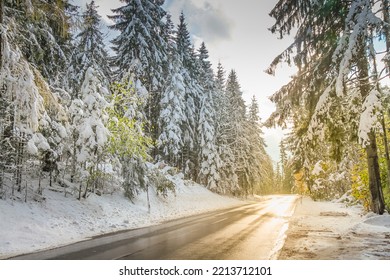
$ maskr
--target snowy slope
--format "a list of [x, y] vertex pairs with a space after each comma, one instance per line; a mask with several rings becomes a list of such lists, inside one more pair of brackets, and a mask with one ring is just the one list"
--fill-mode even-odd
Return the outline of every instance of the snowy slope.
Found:
[[173, 176], [166, 175], [176, 184], [176, 194], [170, 193], [167, 198], [158, 197], [154, 190], [150, 190], [151, 210], [148, 214], [147, 198], [145, 193], [140, 194], [133, 204], [121, 193], [99, 196], [92, 194], [85, 200], [79, 201], [75, 198], [65, 198], [63, 193], [45, 190], [44, 195], [47, 199], [41, 203], [32, 201], [24, 202], [8, 200], [0, 200], [0, 259], [6, 258], [20, 254], [27, 253], [72, 243], [101, 234], [127, 229], [131, 229], [159, 223], [167, 220], [241, 204], [239, 200], [220, 196], [209, 191], [202, 186], [182, 179], [180, 174]]

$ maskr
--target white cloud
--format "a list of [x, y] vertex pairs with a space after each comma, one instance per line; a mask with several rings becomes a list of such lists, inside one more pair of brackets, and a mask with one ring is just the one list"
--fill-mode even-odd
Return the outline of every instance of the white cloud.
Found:
[[182, 11], [184, 12], [190, 33], [200, 38], [201, 38], [209, 44], [218, 41], [231, 39], [231, 32], [233, 20], [227, 16], [224, 10], [218, 5], [218, 1], [208, 1], [200, 0], [202, 1], [186, 0], [176, 0], [172, 1], [166, 1], [165, 5], [176, 21]]

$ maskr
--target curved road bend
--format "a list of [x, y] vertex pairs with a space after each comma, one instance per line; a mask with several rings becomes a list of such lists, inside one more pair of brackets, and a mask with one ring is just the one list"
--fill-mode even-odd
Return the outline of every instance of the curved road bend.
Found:
[[298, 196], [279, 196], [267, 196], [264, 200], [250, 203], [237, 207], [180, 219], [154, 226], [107, 235], [56, 249], [16, 257], [13, 259], [68, 259], [75, 260], [88, 259], [97, 260], [120, 259], [153, 260], [158, 259], [211, 260], [215, 259], [220, 260], [237, 259], [241, 260], [262, 259], [271, 259], [276, 258], [279, 250], [283, 245], [285, 233], [288, 227], [288, 222], [294, 211]]

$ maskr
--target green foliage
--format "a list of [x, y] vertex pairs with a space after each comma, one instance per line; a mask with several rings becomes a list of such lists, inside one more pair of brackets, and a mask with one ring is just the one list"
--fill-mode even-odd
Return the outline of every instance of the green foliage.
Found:
[[384, 198], [386, 207], [388, 212], [389, 212], [390, 208], [390, 190], [389, 188], [385, 188], [383, 191]]
[[93, 165], [89, 170], [89, 175], [87, 179], [87, 186], [92, 192], [97, 194], [100, 195], [106, 192], [106, 186], [108, 185], [107, 182], [109, 182], [113, 181], [113, 177], [112, 174], [105, 172], [103, 166], [99, 165], [97, 165], [94, 169]]
[[[381, 182], [383, 192], [385, 203], [387, 209], [390, 209], [390, 188], [388, 174], [388, 168], [386, 158], [385, 146], [384, 135], [382, 134], [383, 135], [378, 135], [377, 139], [377, 143], [379, 160], [379, 166], [380, 170]], [[387, 116], [385, 118], [385, 129], [389, 128], [390, 122]]]
[[143, 134], [143, 125], [135, 118], [131, 118], [127, 112], [130, 107], [136, 107], [140, 104], [133, 89], [119, 83], [114, 83], [112, 87], [111, 105], [108, 109], [109, 119], [108, 124], [108, 128], [111, 134], [108, 149], [111, 154], [116, 155], [122, 158], [126, 157], [141, 158], [145, 160], [148, 158], [148, 150], [152, 144], [152, 140]]
[[330, 158], [321, 160], [316, 163], [311, 170], [309, 177], [309, 182], [311, 182], [311, 194], [312, 198], [317, 199], [332, 200], [330, 199], [338, 198], [345, 194], [348, 189], [344, 188], [350, 184], [343, 167], [340, 167], [335, 161]]
[[292, 165], [293, 167], [293, 161], [290, 156], [287, 152], [285, 140], [283, 139], [280, 144], [280, 166], [281, 170], [278, 172], [282, 173], [280, 174], [281, 178], [279, 178], [279, 184], [278, 189], [280, 193], [283, 193], [290, 194], [294, 184], [293, 170]]
[[165, 198], [167, 197], [169, 192], [175, 193], [175, 186], [173, 182], [168, 179], [156, 169], [155, 169], [150, 172], [150, 173], [148, 177], [150, 182], [156, 189], [157, 195], [161, 196]]
[[76, 12], [77, 8], [70, 4], [68, 0], [44, 1], [39, 0], [21, 1], [16, 1], [8, 0], [4, 2], [5, 11], [4, 12], [6, 24], [12, 25], [7, 19], [8, 18], [15, 22], [14, 26], [16, 35], [12, 42], [17, 44], [27, 61], [33, 64], [49, 82], [49, 84], [58, 82], [63, 71], [66, 67], [69, 51], [71, 20], [68, 14]]
[[140, 190], [146, 190], [148, 186], [146, 178], [146, 170], [145, 161], [149, 158], [148, 151], [152, 144], [152, 140], [148, 137], [144, 135], [143, 128], [142, 119], [136, 116], [137, 109], [141, 102], [137, 97], [135, 89], [130, 84], [120, 83], [114, 83], [111, 89], [112, 93], [111, 100], [111, 105], [108, 109], [109, 120], [108, 123], [108, 128], [111, 134], [109, 141], [108, 150], [110, 154], [119, 159], [122, 171], [121, 171], [123, 179], [122, 186], [125, 191], [125, 196], [132, 200], [138, 194]]
[[360, 160], [354, 165], [352, 169], [351, 174], [352, 186], [351, 184], [352, 192], [352, 196], [357, 200], [361, 202], [366, 210], [369, 211], [370, 207], [370, 203], [371, 199], [370, 200], [369, 182], [367, 162], [365, 158], [365, 153], [362, 151], [360, 151]]
[[147, 150], [151, 142], [149, 138], [144, 136], [137, 131], [136, 126], [136, 121], [126, 118], [128, 117], [113, 116], [110, 120], [108, 126], [111, 133], [109, 148], [109, 153], [117, 155], [124, 157], [128, 156], [130, 157], [135, 156], [139, 156], [145, 159], [148, 157]]

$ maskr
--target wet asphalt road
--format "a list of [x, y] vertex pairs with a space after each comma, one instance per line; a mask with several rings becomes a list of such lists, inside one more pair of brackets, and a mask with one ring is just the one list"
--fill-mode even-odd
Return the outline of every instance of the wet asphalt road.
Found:
[[194, 260], [224, 260], [235, 259], [239, 260], [272, 259], [277, 258], [278, 252], [283, 244], [285, 233], [288, 227], [288, 222], [294, 211], [297, 200], [297, 196], [269, 196], [259, 201], [254, 201], [238, 207], [232, 208], [180, 219], [154, 226], [111, 234], [55, 249], [17, 257], [13, 259], [23, 259], [28, 260], [37, 259], [41, 260], [46, 259], [77, 260], [87, 259], [92, 260], [108, 260], [112, 259], [135, 260], [155, 260], [159, 259]]

